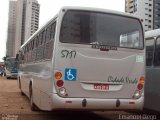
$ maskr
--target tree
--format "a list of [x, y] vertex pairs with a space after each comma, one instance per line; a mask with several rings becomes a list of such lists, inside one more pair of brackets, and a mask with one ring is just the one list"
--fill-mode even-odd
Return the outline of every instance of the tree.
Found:
[[3, 60], [6, 61], [6, 59], [10, 56], [7, 55], [3, 57]]

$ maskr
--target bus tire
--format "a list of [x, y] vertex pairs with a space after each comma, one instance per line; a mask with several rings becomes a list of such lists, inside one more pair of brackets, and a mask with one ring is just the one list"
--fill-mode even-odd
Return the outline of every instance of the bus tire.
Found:
[[33, 101], [33, 95], [32, 88], [32, 84], [30, 82], [29, 89], [30, 101], [31, 110], [33, 111], [37, 111], [36, 107]]
[[25, 95], [21, 88], [21, 82], [19, 78], [19, 86], [20, 92], [22, 96], [26, 96]]

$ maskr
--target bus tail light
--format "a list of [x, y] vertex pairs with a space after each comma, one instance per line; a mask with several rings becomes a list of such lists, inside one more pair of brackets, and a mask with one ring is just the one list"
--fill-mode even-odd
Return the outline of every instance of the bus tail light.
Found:
[[142, 76], [139, 80], [139, 83], [144, 84], [145, 80], [146, 79]]
[[143, 88], [143, 84], [138, 84], [137, 88], [140, 92]]
[[59, 94], [63, 96], [66, 96], [67, 98], [68, 95], [65, 88], [62, 86], [64, 86], [64, 82], [62, 78], [62, 73], [60, 72], [56, 72], [54, 75], [54, 76], [56, 80], [55, 83], [56, 81], [56, 85], [58, 88]]
[[139, 85], [138, 83], [137, 88], [140, 92], [142, 90], [145, 82], [145, 79], [142, 75], [139, 80]]
[[134, 98], [138, 99], [139, 98], [140, 98], [143, 91], [142, 91], [144, 87], [145, 79], [143, 76], [141, 76], [138, 83], [137, 88], [137, 89], [134, 94], [133, 97]]
[[58, 87], [62, 87], [64, 84], [65, 83], [61, 80], [58, 80], [56, 83], [56, 84]]
[[65, 88], [63, 87], [59, 89], [59, 93], [64, 96], [68, 96], [68, 95]]
[[60, 72], [56, 72], [55, 75], [56, 80], [57, 79], [61, 79], [62, 77], [62, 73]]
[[140, 91], [136, 90], [133, 96], [133, 98], [137, 99], [140, 98], [141, 94]]

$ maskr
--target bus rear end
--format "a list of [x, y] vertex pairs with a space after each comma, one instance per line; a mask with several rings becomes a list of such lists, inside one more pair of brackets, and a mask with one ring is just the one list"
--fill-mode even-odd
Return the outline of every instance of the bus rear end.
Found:
[[145, 61], [144, 40], [143, 31], [141, 21], [137, 18], [120, 14], [107, 12], [102, 10], [102, 11], [78, 9], [62, 9], [60, 18], [61, 24], [57, 39], [57, 43], [55, 55], [54, 66], [54, 82], [57, 94], [57, 104], [54, 104], [56, 108], [79, 109], [99, 110], [120, 109], [126, 110], [130, 109], [135, 110], [141, 110], [143, 106], [144, 94], [145, 65]]
[[9, 78], [17, 78], [18, 74], [18, 60], [17, 62], [16, 58], [12, 57], [10, 57], [6, 59], [5, 64], [6, 65], [5, 70], [7, 80]]

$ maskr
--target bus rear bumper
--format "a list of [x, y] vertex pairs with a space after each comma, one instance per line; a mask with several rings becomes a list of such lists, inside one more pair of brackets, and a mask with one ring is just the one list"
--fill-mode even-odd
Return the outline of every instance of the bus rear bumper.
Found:
[[53, 100], [51, 107], [52, 105], [52, 110], [57, 109], [63, 109], [80, 110], [142, 110], [143, 108], [144, 100], [144, 96], [143, 96], [138, 99], [103, 99], [87, 98], [63, 98], [59, 96], [56, 94], [52, 94], [51, 96], [52, 102]]

